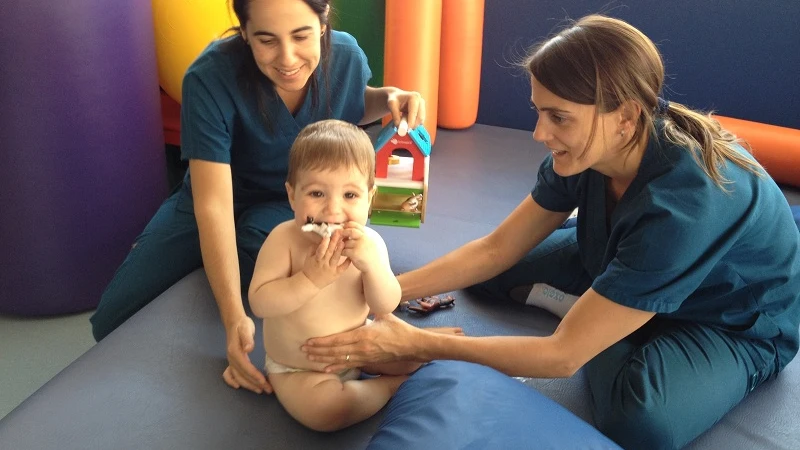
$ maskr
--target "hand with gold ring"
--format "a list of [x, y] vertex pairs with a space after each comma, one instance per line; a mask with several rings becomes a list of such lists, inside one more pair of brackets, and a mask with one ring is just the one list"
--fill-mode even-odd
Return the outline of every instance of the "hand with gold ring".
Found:
[[463, 331], [457, 327], [439, 329], [430, 331], [417, 328], [391, 314], [376, 316], [374, 322], [349, 331], [329, 336], [309, 339], [301, 348], [309, 360], [327, 364], [324, 371], [335, 373], [345, 369], [374, 364], [403, 361], [426, 362], [431, 359], [425, 354], [430, 340], [441, 338], [440, 334], [463, 335]]

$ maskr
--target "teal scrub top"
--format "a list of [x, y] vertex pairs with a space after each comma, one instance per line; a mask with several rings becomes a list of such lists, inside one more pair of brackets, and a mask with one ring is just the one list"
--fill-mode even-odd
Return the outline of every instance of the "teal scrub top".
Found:
[[[212, 42], [188, 68], [182, 84], [181, 131], [181, 147], [182, 159], [196, 159], [229, 164], [232, 172], [234, 200], [236, 206], [245, 206], [263, 202], [287, 200], [284, 184], [287, 176], [289, 149], [302, 128], [315, 121], [333, 118], [356, 124], [363, 118], [365, 109], [364, 98], [367, 82], [372, 77], [365, 54], [352, 36], [344, 32], [332, 31], [328, 84], [323, 79], [322, 63], [316, 70], [319, 88], [318, 104], [312, 108], [312, 90], [308, 88], [308, 93], [299, 111], [293, 116], [277, 94], [265, 75], [261, 81], [269, 94], [267, 109], [272, 125], [270, 130], [260, 115], [256, 99], [242, 92], [238, 74], [247, 53], [232, 51], [225, 45], [237, 36]], [[187, 172], [182, 188], [180, 204], [191, 208], [191, 175]]]
[[578, 208], [577, 238], [583, 266], [593, 281], [592, 288], [604, 297], [628, 307], [654, 312], [663, 317], [706, 324], [750, 338], [770, 342], [777, 351], [766, 351], [763, 356], [777, 354], [777, 365], [780, 370], [797, 354], [800, 319], [800, 237], [787, 201], [774, 181], [766, 175], [760, 177], [730, 162], [720, 169], [729, 182], [726, 193], [706, 175], [688, 150], [666, 142], [660, 130], [649, 141], [637, 175], [608, 218], [606, 212], [606, 176], [591, 169], [571, 177], [561, 177], [554, 172], [551, 155], [542, 164], [531, 196], [543, 209], [564, 212]]

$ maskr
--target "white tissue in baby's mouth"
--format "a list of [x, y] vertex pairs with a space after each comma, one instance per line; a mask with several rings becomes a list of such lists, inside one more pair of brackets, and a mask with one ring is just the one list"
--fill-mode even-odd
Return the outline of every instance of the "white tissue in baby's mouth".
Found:
[[343, 228], [341, 224], [331, 224], [323, 222], [324, 223], [308, 223], [302, 226], [301, 229], [304, 232], [314, 232], [318, 234], [323, 237], [330, 237], [333, 233], [335, 231]]

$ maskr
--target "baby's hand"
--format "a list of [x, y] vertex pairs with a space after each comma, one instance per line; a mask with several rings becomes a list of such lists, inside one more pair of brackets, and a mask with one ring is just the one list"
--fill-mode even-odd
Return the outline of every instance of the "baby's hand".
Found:
[[323, 237], [319, 245], [306, 257], [303, 269], [303, 273], [317, 288], [322, 289], [337, 279], [349, 266], [351, 261], [347, 259], [340, 264], [339, 261], [343, 255], [344, 244], [342, 238], [341, 231], [337, 231], [330, 237]]
[[341, 235], [345, 238], [342, 255], [350, 259], [354, 266], [363, 273], [367, 273], [371, 270], [380, 266], [381, 261], [377, 246], [371, 236], [360, 223], [350, 221], [346, 223]]

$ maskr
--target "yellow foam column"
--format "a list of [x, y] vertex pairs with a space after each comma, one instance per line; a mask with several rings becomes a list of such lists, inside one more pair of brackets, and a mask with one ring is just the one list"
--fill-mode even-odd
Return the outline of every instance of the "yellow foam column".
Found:
[[209, 43], [220, 37], [231, 27], [239, 24], [237, 18], [225, 0], [152, 0], [159, 85], [175, 100], [181, 103], [181, 86], [184, 75], [189, 66]]

